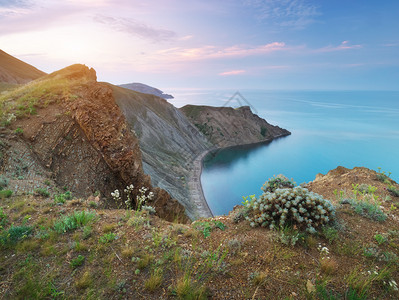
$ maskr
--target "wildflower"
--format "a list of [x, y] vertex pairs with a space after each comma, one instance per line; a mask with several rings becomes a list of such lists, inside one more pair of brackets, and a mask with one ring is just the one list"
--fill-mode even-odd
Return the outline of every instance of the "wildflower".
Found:
[[399, 290], [396, 282], [394, 279], [391, 279], [389, 282], [390, 287], [394, 290], [397, 291]]

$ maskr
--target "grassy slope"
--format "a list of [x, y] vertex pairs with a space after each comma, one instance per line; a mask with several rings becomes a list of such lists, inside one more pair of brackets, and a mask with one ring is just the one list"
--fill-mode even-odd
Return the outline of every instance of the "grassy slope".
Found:
[[76, 82], [62, 78], [47, 77], [42, 80], [38, 80], [24, 85], [15, 87], [6, 91], [0, 95], [0, 126], [8, 126], [13, 120], [36, 114], [37, 108], [47, 107], [50, 104], [63, 99], [76, 97], [71, 93], [71, 88]]
[[[47, 198], [30, 195], [1, 199], [2, 246], [0, 256], [0, 294], [6, 299], [39, 298], [108, 299], [120, 298], [133, 299], [159, 299], [163, 298], [202, 299], [207, 295], [214, 299], [342, 299], [397, 299], [398, 293], [387, 283], [399, 276], [398, 265], [399, 233], [397, 225], [398, 210], [389, 211], [390, 204], [398, 206], [398, 198], [393, 196], [389, 202], [384, 183], [380, 183], [374, 175], [363, 182], [378, 187], [376, 193], [383, 201], [382, 205], [389, 216], [385, 222], [377, 222], [359, 215], [347, 205], [340, 205], [337, 210], [340, 226], [329, 228], [317, 236], [303, 236], [293, 247], [282, 243], [281, 233], [262, 228], [251, 229], [246, 221], [238, 221], [239, 209], [227, 216], [204, 220], [188, 225], [170, 223], [142, 212], [96, 209], [95, 197], [88, 200], [71, 200], [61, 205], [54, 205], [54, 195]], [[66, 216], [82, 210], [94, 212], [96, 217], [87, 224], [64, 233], [57, 232], [55, 225]], [[25, 236], [20, 232], [20, 240], [14, 242], [6, 233], [11, 232], [13, 237], [19, 237], [17, 232], [10, 230], [11, 225], [16, 226], [30, 226], [33, 231]], [[329, 255], [322, 255], [320, 245], [329, 249]], [[345, 182], [349, 186], [356, 181], [349, 175]], [[331, 181], [331, 188], [342, 185], [337, 181]], [[348, 189], [345, 197], [354, 197], [353, 193]], [[384, 238], [375, 238], [378, 233]]]

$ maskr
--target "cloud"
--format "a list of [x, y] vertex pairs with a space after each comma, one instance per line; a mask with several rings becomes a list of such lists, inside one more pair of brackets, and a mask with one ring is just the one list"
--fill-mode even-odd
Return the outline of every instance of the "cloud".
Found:
[[385, 47], [398, 47], [399, 45], [399, 43], [387, 43], [382, 45]]
[[0, 7], [24, 7], [29, 6], [31, 5], [31, 1], [23, 0], [0, 0]]
[[274, 42], [268, 44], [256, 46], [248, 46], [236, 45], [228, 47], [221, 47], [210, 45], [194, 48], [185, 48], [177, 47], [161, 50], [157, 52], [157, 55], [167, 56], [171, 59], [174, 58], [180, 60], [202, 60], [224, 58], [247, 57], [245, 56], [262, 55], [267, 54], [278, 51], [287, 50], [285, 43], [281, 42]]
[[283, 27], [290, 27], [296, 29], [302, 29], [315, 22], [317, 16], [321, 15], [318, 7], [307, 0], [245, 0], [244, 4], [254, 8], [258, 18], [263, 21], [273, 23]]
[[34, 3], [31, 1], [16, 1], [11, 4], [10, 1], [2, 1], [0, 7], [0, 35], [7, 35], [19, 32], [26, 32], [50, 28], [57, 24], [69, 24], [76, 20], [75, 16], [81, 15], [84, 11], [88, 9], [81, 6], [72, 5], [68, 2], [63, 2], [61, 5], [50, 1], [46, 2], [41, 0]]
[[108, 16], [100, 15], [96, 15], [93, 19], [97, 22], [111, 27], [115, 30], [133, 35], [143, 39], [147, 39], [155, 42], [159, 42], [171, 40], [176, 38], [176, 33], [170, 30], [154, 28], [142, 22], [140, 22], [131, 18], [116, 18]]
[[179, 38], [180, 41], [185, 41], [190, 40], [195, 36], [191, 35], [187, 35]]
[[233, 71], [228, 71], [220, 73], [217, 75], [224, 76], [239, 75], [244, 73], [247, 71], [243, 70], [231, 70]]
[[350, 46], [349, 41], [343, 41], [340, 45], [336, 46], [329, 46], [317, 49], [314, 52], [320, 53], [327, 52], [343, 51], [344, 50], [357, 49], [362, 48], [362, 45], [351, 45]]

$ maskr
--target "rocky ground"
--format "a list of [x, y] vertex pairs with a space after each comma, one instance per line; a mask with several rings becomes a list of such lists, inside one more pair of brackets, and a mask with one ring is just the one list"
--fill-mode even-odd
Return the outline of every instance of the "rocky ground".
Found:
[[[60, 201], [60, 191], [48, 196], [23, 195], [7, 197], [3, 189], [0, 214], [1, 236], [0, 271], [0, 294], [2, 299], [46, 298], [87, 299], [397, 299], [399, 295], [397, 289], [399, 270], [399, 212], [399, 196], [394, 194], [399, 188], [387, 175], [363, 168], [347, 169], [340, 167], [324, 175], [318, 175], [315, 181], [309, 183], [307, 187], [328, 199], [336, 206], [337, 218], [335, 223], [320, 229], [316, 235], [303, 234], [295, 243], [290, 243], [295, 232], [250, 227], [242, 217], [245, 213], [242, 207], [238, 206], [229, 215], [199, 220], [191, 224], [179, 224], [162, 220], [146, 211], [137, 212], [123, 209], [100, 209], [102, 199], [96, 196]], [[385, 219], [378, 220], [349, 203], [372, 203], [385, 215]]]

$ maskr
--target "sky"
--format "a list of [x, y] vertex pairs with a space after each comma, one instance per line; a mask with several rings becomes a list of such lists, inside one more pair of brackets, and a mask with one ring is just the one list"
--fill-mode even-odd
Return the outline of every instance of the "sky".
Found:
[[324, 90], [399, 90], [399, 0], [192, 0], [148, 0], [144, 1], [128, 0], [0, 0], [0, 49], [46, 72], [52, 72], [75, 63], [82, 63], [95, 69], [99, 80], [116, 84], [140, 82], [168, 90], [175, 88], [231, 89]]

